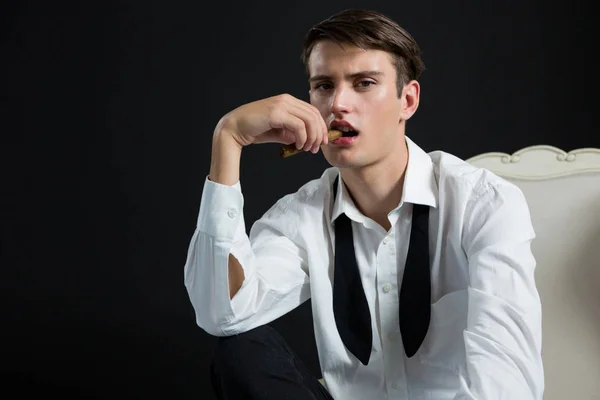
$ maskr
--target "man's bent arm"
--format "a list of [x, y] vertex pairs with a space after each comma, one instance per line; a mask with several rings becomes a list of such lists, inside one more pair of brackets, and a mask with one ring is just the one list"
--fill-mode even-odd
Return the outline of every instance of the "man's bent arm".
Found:
[[243, 214], [243, 197], [239, 181], [240, 152], [235, 150], [228, 137], [215, 137], [213, 149], [214, 153], [210, 174], [205, 181], [196, 229], [190, 243], [184, 271], [186, 288], [195, 311], [198, 325], [209, 333], [217, 336], [232, 335], [272, 321], [305, 301], [309, 293], [305, 288], [308, 284], [306, 252], [291, 239], [296, 231], [294, 213], [290, 211], [290, 198], [280, 200], [260, 219], [254, 224], [252, 243], [246, 232]]
[[541, 400], [543, 395], [544, 378], [541, 354], [541, 302], [535, 283], [534, 274], [536, 263], [531, 251], [531, 242], [535, 237], [526, 200], [519, 188], [509, 183], [485, 187], [470, 203], [465, 216], [466, 226], [463, 239], [463, 246], [469, 261], [468, 317], [467, 328], [463, 333], [466, 353], [466, 363], [461, 370], [461, 386], [454, 400], [498, 400], [502, 399]]

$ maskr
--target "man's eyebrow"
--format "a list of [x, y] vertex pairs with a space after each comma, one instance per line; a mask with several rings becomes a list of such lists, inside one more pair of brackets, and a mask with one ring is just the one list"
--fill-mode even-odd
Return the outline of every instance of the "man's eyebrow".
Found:
[[[345, 75], [346, 80], [347, 79], [351, 79], [359, 77], [370, 76], [379, 76], [383, 75], [383, 71], [373, 70], [366, 70], [364, 71], [360, 71], [350, 74]], [[328, 75], [320, 74], [321, 75], [316, 75], [309, 78], [309, 82], [311, 82], [321, 80], [330, 80], [333, 78], [332, 77]]]

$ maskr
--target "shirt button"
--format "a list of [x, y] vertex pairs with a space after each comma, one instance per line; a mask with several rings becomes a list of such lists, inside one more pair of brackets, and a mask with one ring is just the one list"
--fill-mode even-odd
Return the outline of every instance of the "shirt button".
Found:
[[388, 339], [393, 342], [394, 341], [396, 341], [398, 337], [397, 333], [393, 332], [389, 332], [391, 333], [388, 333]]
[[384, 245], [389, 243], [390, 239], [389, 237], [385, 237], [383, 240], [383, 243]]
[[237, 211], [234, 209], [230, 209], [229, 211], [228, 209], [227, 215], [231, 218], [235, 218], [237, 215]]
[[383, 285], [382, 289], [384, 293], [388, 293], [391, 290], [392, 286], [390, 283], [387, 283]]

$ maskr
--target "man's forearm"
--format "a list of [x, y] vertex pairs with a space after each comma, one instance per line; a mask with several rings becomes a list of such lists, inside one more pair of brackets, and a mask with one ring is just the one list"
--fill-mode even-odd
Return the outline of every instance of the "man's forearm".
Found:
[[242, 148], [228, 132], [224, 131], [216, 131], [213, 136], [211, 162], [209, 175], [209, 179], [214, 182], [231, 186], [239, 181], [239, 173]]
[[[242, 147], [226, 132], [220, 131], [214, 134], [213, 138], [211, 163], [209, 177], [211, 181], [225, 185], [231, 186], [235, 184], [239, 181], [239, 173]], [[240, 288], [244, 280], [244, 272], [239, 261], [230, 253], [228, 261], [228, 269], [230, 298], [233, 298]]]

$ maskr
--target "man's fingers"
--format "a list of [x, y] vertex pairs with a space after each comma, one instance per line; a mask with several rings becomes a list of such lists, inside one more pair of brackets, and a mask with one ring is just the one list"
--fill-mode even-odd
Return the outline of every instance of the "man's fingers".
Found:
[[272, 113], [270, 119], [272, 128], [285, 130], [291, 132], [295, 135], [296, 149], [302, 149], [307, 139], [307, 135], [305, 122], [299, 117], [282, 108], [280, 108]]
[[289, 112], [301, 119], [305, 123], [307, 137], [302, 147], [305, 151], [311, 151], [315, 153], [323, 142], [323, 136], [326, 135], [326, 130], [324, 122], [322, 118], [315, 109], [311, 109], [300, 103], [297, 103], [290, 105]]
[[288, 94], [282, 94], [272, 99], [275, 101], [269, 118], [271, 126], [276, 129], [283, 128], [296, 134], [296, 148], [315, 153], [318, 151], [321, 145], [327, 143], [327, 127], [319, 111], [313, 106]]
[[321, 128], [323, 132], [323, 137], [324, 139], [323, 144], [326, 144], [328, 128], [323, 118], [318, 109], [309, 103], [298, 99], [294, 99], [294, 102], [306, 110], [313, 115], [317, 123]]

